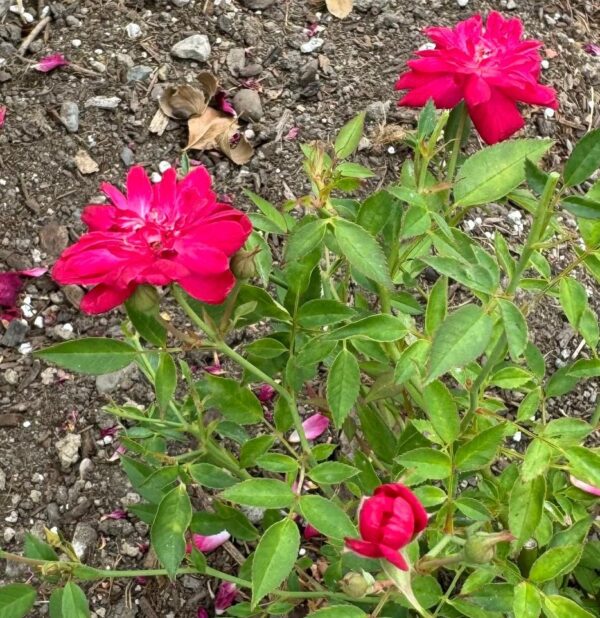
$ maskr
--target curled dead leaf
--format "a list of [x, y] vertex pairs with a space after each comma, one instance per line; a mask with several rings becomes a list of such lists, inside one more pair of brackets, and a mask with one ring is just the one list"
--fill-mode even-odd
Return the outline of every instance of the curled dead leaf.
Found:
[[148, 128], [149, 132], [154, 133], [158, 135], [162, 135], [166, 129], [169, 121], [169, 117], [164, 113], [160, 107], [156, 112], [152, 119]]
[[159, 104], [162, 111], [168, 116], [173, 119], [186, 120], [192, 117], [203, 114], [207, 107], [209, 100], [202, 91], [189, 85], [180, 85], [182, 86], [170, 87], [165, 89], [159, 100]]
[[344, 19], [346, 17], [351, 13], [353, 6], [353, 0], [326, 0], [326, 5], [329, 12], [336, 17], [340, 19]]
[[213, 74], [208, 71], [204, 71], [199, 73], [197, 77], [201, 89], [205, 96], [207, 102], [210, 103], [210, 100], [215, 96], [218, 91], [219, 87], [219, 83], [217, 79]]

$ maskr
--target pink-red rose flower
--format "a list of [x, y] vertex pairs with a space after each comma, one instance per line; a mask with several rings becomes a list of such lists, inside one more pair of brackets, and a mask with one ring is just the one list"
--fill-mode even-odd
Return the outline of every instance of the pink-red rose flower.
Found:
[[541, 69], [540, 41], [523, 38], [523, 23], [517, 18], [506, 19], [498, 12], [490, 12], [485, 26], [479, 14], [459, 23], [454, 28], [432, 27], [425, 29], [425, 33], [435, 45], [435, 49], [427, 49], [417, 52], [419, 58], [408, 61], [409, 70], [400, 76], [395, 89], [409, 91], [399, 102], [399, 106], [422, 107], [432, 98], [437, 108], [452, 108], [464, 99], [470, 117], [484, 141], [491, 144], [507, 139], [525, 124], [516, 103], [522, 103], [557, 108], [555, 90], [538, 83]]
[[381, 485], [376, 488], [373, 496], [365, 499], [361, 505], [358, 516], [361, 539], [346, 538], [345, 543], [347, 548], [360, 555], [371, 558], [381, 558], [387, 560], [400, 569], [408, 571], [408, 565], [400, 552], [402, 548], [410, 543], [427, 525], [428, 516], [423, 506], [415, 495], [406, 487], [399, 483]]
[[219, 203], [211, 189], [211, 178], [204, 167], [196, 168], [178, 183], [174, 169], [167, 170], [161, 181], [153, 186], [142, 167], [133, 167], [128, 174], [126, 195], [110, 184], [104, 183], [102, 189], [111, 201], [111, 205], [88, 205], [81, 216], [89, 229], [75, 244], [65, 250], [55, 265], [52, 274], [58, 283], [92, 286], [92, 290], [85, 295], [80, 306], [86, 313], [103, 313], [123, 303], [140, 284], [165, 285], [176, 282], [192, 297], [207, 303], [218, 304], [223, 302], [236, 280], [230, 269], [230, 257], [243, 246], [251, 231], [251, 223], [245, 214], [227, 205]]

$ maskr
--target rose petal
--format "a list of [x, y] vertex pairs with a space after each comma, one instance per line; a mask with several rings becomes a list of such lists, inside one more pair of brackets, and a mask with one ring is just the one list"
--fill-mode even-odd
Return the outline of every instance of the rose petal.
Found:
[[[330, 423], [329, 418], [318, 413], [311, 416], [302, 423], [307, 440], [314, 440], [323, 434], [327, 429]], [[294, 429], [288, 440], [293, 443], [297, 443], [301, 441], [298, 434]]]
[[70, 63], [65, 57], [62, 53], [55, 53], [57, 54], [50, 55], [43, 58], [36, 64], [34, 68], [39, 71], [46, 73], [51, 71], [58, 67], [65, 66], [69, 65]]
[[589, 493], [596, 496], [600, 496], [600, 488], [587, 483], [577, 478], [570, 474], [570, 482], [576, 487], [580, 489], [585, 492]]
[[2, 105], [0, 105], [0, 129], [4, 125], [7, 112], [7, 107]]
[[233, 603], [238, 590], [236, 585], [230, 582], [222, 582], [218, 589], [215, 600], [215, 613], [218, 617], [226, 612], [226, 611]]
[[[192, 542], [194, 547], [199, 551], [206, 553], [213, 551], [228, 541], [231, 535], [225, 529], [218, 534], [205, 536], [206, 535], [194, 534], [192, 536]], [[188, 544], [188, 553], [191, 552], [191, 544]]]

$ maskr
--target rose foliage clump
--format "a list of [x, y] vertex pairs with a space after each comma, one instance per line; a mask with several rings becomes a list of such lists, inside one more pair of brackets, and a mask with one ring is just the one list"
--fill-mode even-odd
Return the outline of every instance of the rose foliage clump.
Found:
[[[118, 400], [105, 408], [115, 419], [119, 461], [142, 502], [107, 516], [148, 523], [156, 569], [121, 570], [81, 564], [61, 531], [47, 531], [46, 539], [27, 537], [23, 556], [0, 551], [0, 557], [25, 562], [50, 596], [50, 618], [90, 615], [84, 590], [90, 580], [196, 574], [216, 592], [198, 611], [198, 616], [445, 617], [583, 618], [597, 616], [600, 590], [598, 403], [569, 395], [600, 375], [598, 319], [582, 281], [600, 281], [600, 183], [591, 181], [600, 164], [600, 129], [582, 136], [559, 170], [549, 170], [543, 160], [554, 144], [548, 139], [511, 138], [524, 124], [519, 105], [558, 106], [554, 90], [540, 83], [540, 42], [524, 38], [522, 22], [492, 12], [485, 21], [477, 15], [451, 28], [428, 28], [435, 49], [420, 51], [395, 86], [405, 92], [399, 104], [423, 108], [398, 151], [398, 174], [384, 182], [354, 157], [364, 131], [363, 113], [345, 123], [333, 142], [302, 145], [308, 193], [277, 206], [250, 192], [234, 206], [218, 202], [205, 168], [170, 170], [153, 186], [141, 167], [130, 171], [125, 192], [104, 184], [109, 204], [88, 206], [82, 214], [89, 231], [61, 255], [52, 272], [57, 282], [87, 287], [81, 310], [99, 314], [123, 304], [122, 336], [62, 342], [36, 354], [67, 371], [99, 375], [135, 364], [155, 390], [155, 401], [144, 409]], [[558, 363], [532, 326], [542, 306], [573, 330], [576, 351]], [[32, 582], [0, 588], [0, 615], [24, 617], [37, 598]], [[493, 210], [497, 227], [476, 228], [474, 212]], [[215, 569], [214, 556], [226, 549], [238, 564], [226, 570]], [[521, 234], [509, 235], [511, 211], [525, 222]], [[470, 132], [471, 121], [487, 146], [479, 147]], [[551, 252], [569, 259], [551, 264]]]

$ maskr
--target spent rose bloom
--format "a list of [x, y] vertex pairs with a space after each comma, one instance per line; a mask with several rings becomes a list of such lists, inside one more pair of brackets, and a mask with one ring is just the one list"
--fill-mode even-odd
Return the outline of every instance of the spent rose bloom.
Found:
[[360, 555], [371, 558], [384, 558], [400, 569], [408, 571], [408, 565], [399, 550], [410, 543], [427, 525], [428, 516], [423, 506], [415, 495], [406, 487], [399, 483], [381, 485], [375, 489], [374, 495], [364, 500], [360, 507], [358, 516], [361, 539], [346, 538], [345, 543], [347, 548]]
[[204, 302], [215, 304], [223, 302], [236, 280], [230, 269], [230, 257], [243, 246], [252, 229], [249, 219], [241, 212], [227, 205], [219, 203], [211, 189], [211, 178], [204, 167], [196, 168], [178, 183], [174, 169], [168, 169], [160, 182], [153, 186], [142, 167], [132, 167], [128, 175], [126, 195], [110, 184], [104, 183], [102, 189], [112, 202], [108, 205], [88, 205], [81, 216], [89, 229], [75, 244], [65, 250], [55, 265], [52, 274], [58, 283], [92, 286], [92, 290], [85, 295], [80, 306], [87, 313], [103, 313], [123, 303], [140, 284], [165, 285], [176, 282], [191, 296]]
[[55, 54], [49, 55], [41, 59], [35, 66], [36, 70], [44, 73], [52, 71], [56, 68], [69, 65], [70, 63], [61, 52]]
[[218, 616], [223, 615], [226, 611], [233, 603], [238, 591], [237, 587], [235, 584], [228, 582], [223, 582], [219, 587], [215, 599], [215, 614]]
[[409, 70], [400, 76], [395, 89], [409, 91], [399, 102], [399, 106], [422, 107], [432, 98], [437, 108], [452, 108], [464, 99], [470, 117], [484, 141], [490, 145], [506, 139], [525, 125], [516, 102], [557, 108], [555, 90], [538, 83], [541, 69], [540, 41], [522, 38], [524, 24], [517, 18], [506, 19], [497, 12], [490, 12], [485, 25], [479, 14], [459, 23], [454, 28], [432, 27], [425, 29], [425, 34], [435, 43], [435, 48], [416, 52], [419, 58], [408, 61]]

